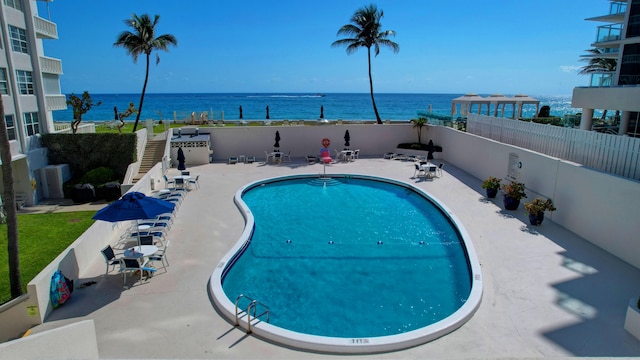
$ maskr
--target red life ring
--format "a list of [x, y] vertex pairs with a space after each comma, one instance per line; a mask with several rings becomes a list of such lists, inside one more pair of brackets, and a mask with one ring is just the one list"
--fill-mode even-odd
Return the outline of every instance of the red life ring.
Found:
[[324, 138], [323, 140], [322, 138], [322, 143], [323, 147], [328, 148], [330, 145], [330, 139], [328, 138]]

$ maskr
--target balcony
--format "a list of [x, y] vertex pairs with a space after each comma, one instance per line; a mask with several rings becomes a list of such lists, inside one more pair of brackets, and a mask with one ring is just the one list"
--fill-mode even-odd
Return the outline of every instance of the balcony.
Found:
[[640, 111], [640, 104], [636, 99], [640, 98], [640, 86], [628, 85], [630, 86], [596, 87], [577, 87], [573, 89], [573, 93], [571, 107], [576, 108], [605, 109], [614, 109], [624, 111]]
[[45, 99], [46, 109], [48, 111], [63, 110], [67, 109], [66, 98], [66, 96], [61, 94], [58, 94], [54, 95], [45, 95]]
[[40, 68], [43, 73], [47, 73], [60, 75], [63, 74], [61, 60], [59, 59], [48, 57], [40, 56]]
[[56, 23], [47, 20], [39, 17], [34, 15], [34, 25], [37, 38], [46, 39], [58, 39], [57, 27]]
[[613, 79], [615, 75], [615, 72], [607, 72], [603, 73], [597, 73], [591, 74], [590, 88], [591, 87], [609, 87], [613, 85]]
[[621, 39], [622, 24], [613, 24], [611, 25], [606, 25], [598, 27], [597, 35], [596, 39], [596, 43], [600, 43], [607, 42], [616, 41]]

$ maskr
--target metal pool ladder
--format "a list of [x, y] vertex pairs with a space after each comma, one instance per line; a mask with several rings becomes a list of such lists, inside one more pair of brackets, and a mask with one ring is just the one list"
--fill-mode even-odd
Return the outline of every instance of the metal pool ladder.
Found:
[[[252, 332], [251, 327], [252, 318], [254, 319], [258, 319], [264, 315], [266, 315], [266, 322], [269, 323], [269, 308], [264, 304], [241, 293], [235, 300], [235, 326], [239, 326], [239, 318], [241, 314], [246, 313], [247, 315], [247, 319], [248, 327], [246, 331], [248, 335]], [[245, 310], [241, 310], [239, 307], [239, 301], [243, 298], [245, 298], [251, 302], [249, 304]], [[258, 305], [265, 309], [262, 313], [256, 314]]]

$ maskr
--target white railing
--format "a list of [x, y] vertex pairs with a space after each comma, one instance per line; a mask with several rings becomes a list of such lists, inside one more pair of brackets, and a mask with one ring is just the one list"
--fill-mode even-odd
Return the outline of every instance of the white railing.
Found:
[[55, 23], [39, 17], [34, 15], [34, 26], [36, 31], [36, 35], [40, 38], [57, 39], [58, 37], [57, 28], [57, 24]]
[[[66, 123], [54, 122], [54, 131], [51, 131], [51, 133], [65, 133], [72, 134], [71, 123]], [[81, 123], [77, 129], [77, 133], [95, 133], [95, 123]]]
[[593, 169], [631, 179], [640, 180], [640, 139], [626, 136], [615, 135], [583, 130], [520, 121], [474, 114], [469, 114], [467, 121], [467, 132], [508, 144], [528, 149], [561, 159], [576, 162]]
[[39, 57], [40, 61], [40, 67], [42, 72], [46, 73], [57, 74], [59, 75], [63, 73], [62, 68], [61, 60], [60, 59], [48, 57], [41, 56]]
[[46, 109], [48, 111], [63, 110], [67, 109], [66, 98], [66, 96], [61, 94], [58, 94], [54, 95], [45, 95], [45, 99]]

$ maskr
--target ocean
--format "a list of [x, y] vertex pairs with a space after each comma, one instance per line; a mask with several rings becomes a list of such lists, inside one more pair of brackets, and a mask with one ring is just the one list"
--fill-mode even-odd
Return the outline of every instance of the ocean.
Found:
[[[210, 119], [221, 120], [223, 115], [225, 120], [238, 120], [241, 106], [244, 120], [265, 120], [268, 105], [270, 120], [308, 120], [320, 118], [322, 107], [324, 118], [331, 120], [341, 119], [346, 120], [374, 120], [375, 116], [369, 93], [338, 93], [316, 94], [285, 93], [281, 94], [271, 93], [175, 93], [145, 94], [141, 120], [180, 119], [189, 118], [194, 111], [198, 115], [206, 111]], [[411, 94], [381, 93], [375, 95], [376, 104], [381, 118], [385, 120], [404, 121], [416, 118], [419, 112], [426, 111], [431, 107], [432, 112], [450, 116], [451, 108], [451, 100], [464, 94]], [[132, 101], [137, 108], [140, 94], [90, 94], [94, 102], [101, 101], [102, 105], [94, 107], [82, 117], [84, 121], [105, 121], [114, 119], [114, 106], [122, 113]], [[574, 114], [582, 110], [571, 108], [571, 96], [532, 96], [541, 101], [539, 106], [550, 105], [552, 115]], [[53, 112], [54, 121], [71, 121], [73, 117], [72, 108]], [[523, 117], [533, 117], [535, 113], [535, 105], [524, 105]], [[135, 121], [135, 114], [125, 119], [125, 121]], [[507, 116], [511, 111], [507, 106]]]

